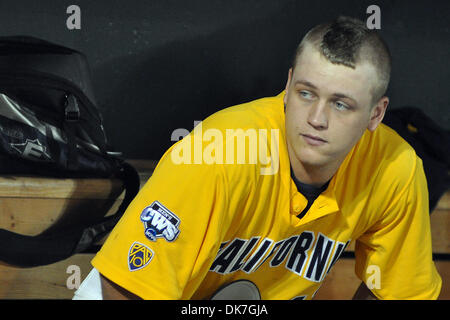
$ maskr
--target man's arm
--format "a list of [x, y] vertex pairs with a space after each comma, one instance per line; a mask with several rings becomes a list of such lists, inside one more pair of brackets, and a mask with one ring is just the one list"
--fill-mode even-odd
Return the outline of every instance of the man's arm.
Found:
[[376, 296], [368, 289], [364, 282], [361, 282], [360, 286], [359, 287], [356, 291], [352, 299], [355, 300], [378, 300]]
[[108, 279], [102, 275], [100, 275], [102, 291], [103, 300], [137, 300], [141, 298], [137, 296], [126, 290]]

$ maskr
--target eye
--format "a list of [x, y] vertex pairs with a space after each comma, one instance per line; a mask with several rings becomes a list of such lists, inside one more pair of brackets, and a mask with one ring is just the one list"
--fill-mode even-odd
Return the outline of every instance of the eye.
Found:
[[310, 92], [305, 90], [301, 90], [303, 91], [300, 91], [300, 95], [304, 98], [309, 100], [313, 99], [313, 94]]
[[341, 102], [336, 102], [335, 105], [336, 105], [336, 109], [344, 111], [345, 110], [347, 110], [351, 108], [347, 105]]

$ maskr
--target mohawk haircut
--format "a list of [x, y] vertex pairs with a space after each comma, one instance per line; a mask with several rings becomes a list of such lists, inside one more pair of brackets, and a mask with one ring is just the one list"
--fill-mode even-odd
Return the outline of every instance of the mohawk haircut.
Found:
[[327, 23], [321, 24], [311, 29], [304, 37], [298, 46], [292, 64], [292, 69], [294, 69], [306, 43], [312, 44], [328, 61], [334, 64], [343, 65], [354, 69], [358, 63], [366, 61], [372, 64], [376, 69], [378, 76], [377, 84], [372, 91], [372, 102], [374, 103], [385, 94], [390, 80], [391, 64], [391, 56], [388, 48], [386, 44], [376, 31], [368, 29], [363, 21], [349, 17], [341, 16], [335, 20]]

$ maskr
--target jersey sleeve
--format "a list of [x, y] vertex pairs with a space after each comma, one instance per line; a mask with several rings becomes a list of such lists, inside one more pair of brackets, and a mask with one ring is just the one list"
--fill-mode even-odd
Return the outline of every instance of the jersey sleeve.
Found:
[[227, 209], [227, 194], [223, 168], [217, 165], [176, 163], [171, 157], [175, 145], [188, 142], [184, 138], [168, 150], [161, 159], [152, 176], [139, 192], [92, 261], [93, 266], [104, 276], [127, 290], [144, 299], [189, 299], [208, 271], [222, 240], [223, 232], [226, 228], [223, 217]]
[[421, 159], [416, 156], [415, 165], [407, 184], [399, 193], [395, 202], [391, 204], [378, 221], [356, 241], [355, 252], [356, 261], [355, 270], [356, 274], [379, 299], [393, 299], [397, 300], [412, 299], [437, 299], [441, 289], [442, 282], [432, 259], [432, 252], [427, 183]]

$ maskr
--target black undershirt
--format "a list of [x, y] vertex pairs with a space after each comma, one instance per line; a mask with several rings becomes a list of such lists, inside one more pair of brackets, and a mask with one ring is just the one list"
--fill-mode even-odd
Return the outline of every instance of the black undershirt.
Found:
[[291, 166], [291, 176], [295, 183], [299, 192], [303, 195], [304, 195], [308, 202], [306, 207], [305, 208], [297, 217], [301, 219], [302, 218], [303, 218], [315, 200], [322, 192], [326, 190], [328, 186], [331, 179], [322, 186], [318, 187], [300, 182], [295, 176]]

